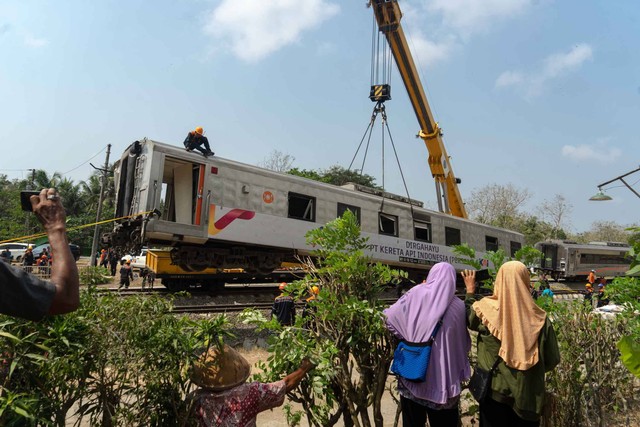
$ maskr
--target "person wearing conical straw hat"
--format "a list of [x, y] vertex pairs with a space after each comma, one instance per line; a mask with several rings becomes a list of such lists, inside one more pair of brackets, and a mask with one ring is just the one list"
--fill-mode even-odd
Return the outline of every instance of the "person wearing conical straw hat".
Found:
[[255, 427], [258, 413], [280, 406], [284, 403], [285, 395], [296, 388], [305, 376], [315, 366], [307, 359], [303, 359], [299, 368], [279, 381], [271, 383], [246, 382], [250, 375], [250, 365], [244, 357], [230, 346], [224, 345], [223, 349], [212, 347], [195, 362], [191, 372], [191, 381], [199, 387], [187, 397], [191, 405], [190, 421], [194, 421], [196, 426]]

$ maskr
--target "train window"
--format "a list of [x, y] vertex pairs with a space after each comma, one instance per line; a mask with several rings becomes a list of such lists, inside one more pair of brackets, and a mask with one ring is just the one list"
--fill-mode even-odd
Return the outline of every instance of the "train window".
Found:
[[337, 203], [337, 218], [341, 218], [347, 210], [351, 211], [355, 216], [358, 224], [360, 224], [361, 212], [361, 208], [359, 207], [341, 203]]
[[432, 243], [432, 234], [431, 223], [425, 222], [414, 221], [414, 236], [415, 240], [425, 242]]
[[520, 242], [512, 241], [510, 241], [510, 255], [511, 257], [515, 257], [515, 253], [519, 250], [521, 249], [522, 245]]
[[461, 243], [461, 234], [460, 230], [455, 228], [449, 227], [445, 227], [445, 245], [448, 246], [460, 245]]
[[310, 196], [290, 192], [288, 195], [288, 217], [313, 222], [315, 221], [315, 198]]
[[580, 264], [606, 264], [623, 265], [627, 265], [630, 263], [630, 259], [626, 257], [624, 253], [619, 254], [613, 253], [603, 254], [582, 253], [580, 256]]
[[489, 236], [485, 236], [485, 247], [487, 251], [496, 251], [499, 249], [498, 238], [496, 237]]
[[379, 233], [385, 235], [398, 236], [398, 229], [397, 225], [398, 221], [398, 217], [394, 215], [385, 214], [383, 213], [379, 213]]

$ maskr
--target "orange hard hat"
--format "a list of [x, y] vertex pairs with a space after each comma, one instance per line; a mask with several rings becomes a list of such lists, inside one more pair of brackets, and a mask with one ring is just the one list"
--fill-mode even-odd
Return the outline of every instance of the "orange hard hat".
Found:
[[198, 135], [203, 135], [204, 131], [202, 127], [196, 127], [195, 129], [195, 133], [200, 134]]
[[279, 286], [279, 290], [284, 290], [287, 284], [286, 282], [282, 282]]
[[314, 295], [318, 295], [319, 293], [319, 287], [314, 285], [314, 286], [311, 287], [311, 291]]

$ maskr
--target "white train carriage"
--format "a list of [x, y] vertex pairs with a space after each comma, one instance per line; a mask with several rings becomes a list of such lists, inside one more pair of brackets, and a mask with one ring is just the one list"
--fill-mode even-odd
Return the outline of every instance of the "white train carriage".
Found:
[[629, 268], [631, 261], [627, 254], [630, 248], [627, 244], [616, 242], [594, 242], [587, 244], [580, 244], [574, 241], [562, 240], [549, 240], [535, 244], [535, 248], [543, 253], [540, 265], [540, 269], [557, 279], [576, 280], [586, 280], [591, 270], [595, 270], [597, 276], [609, 278], [623, 276]]
[[355, 214], [370, 245], [368, 253], [373, 259], [408, 271], [412, 280], [420, 279], [432, 264], [442, 261], [452, 262], [458, 269], [465, 268], [452, 253], [451, 246], [466, 243], [478, 251], [479, 257], [487, 250], [503, 248], [509, 255], [520, 249], [524, 240], [522, 234], [451, 216], [423, 208], [421, 202], [354, 184], [340, 187], [217, 157], [206, 158], [178, 147], [145, 139], [132, 143], [118, 163], [115, 176], [117, 190], [116, 217], [127, 217], [119, 221], [107, 238], [111, 244], [130, 251], [143, 244], [173, 246], [172, 261], [187, 270], [198, 271], [207, 267], [238, 268], [263, 273], [270, 272], [286, 261], [294, 260], [296, 254], [307, 254], [313, 249], [306, 244], [305, 234], [350, 210]]

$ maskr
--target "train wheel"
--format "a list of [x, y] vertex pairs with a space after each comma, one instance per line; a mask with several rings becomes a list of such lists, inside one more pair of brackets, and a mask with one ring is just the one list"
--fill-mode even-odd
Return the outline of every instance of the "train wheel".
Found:
[[191, 272], [199, 272], [204, 270], [208, 267], [206, 266], [191, 264], [187, 264], [181, 263], [180, 262], [179, 267], [186, 271]]
[[163, 285], [170, 291], [173, 292], [177, 292], [184, 291], [189, 289], [189, 285], [188, 282], [183, 281], [179, 280], [166, 280], [168, 281], [163, 281]]

